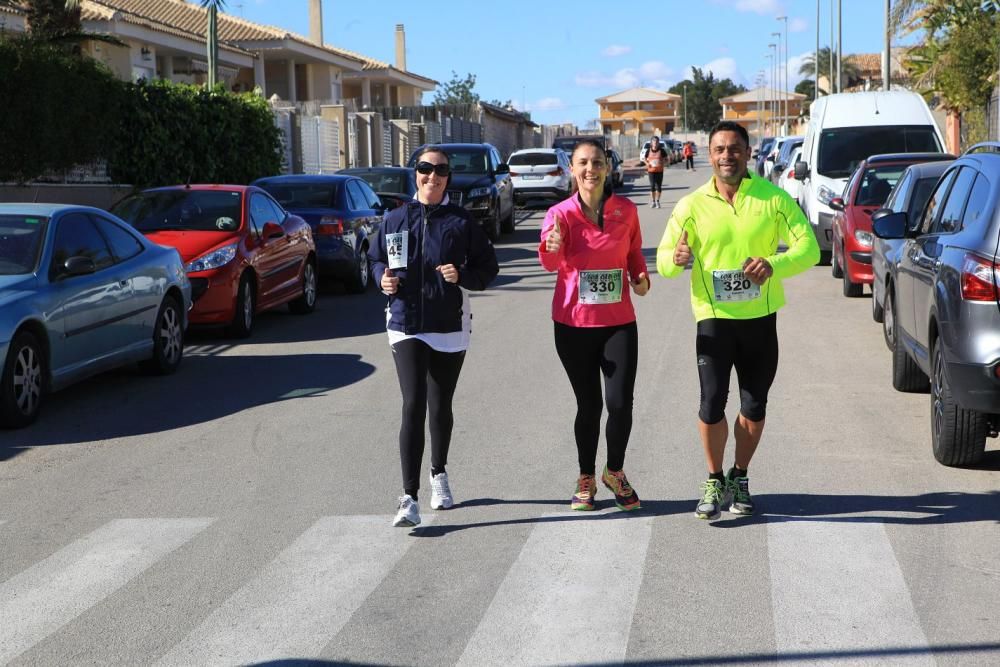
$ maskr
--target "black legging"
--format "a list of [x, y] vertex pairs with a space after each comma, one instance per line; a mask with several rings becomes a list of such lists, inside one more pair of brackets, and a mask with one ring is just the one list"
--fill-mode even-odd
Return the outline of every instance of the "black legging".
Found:
[[605, 390], [608, 415], [606, 430], [608, 469], [617, 471], [622, 469], [632, 423], [633, 398], [638, 356], [638, 336], [636, 322], [608, 327], [574, 327], [555, 322], [555, 341], [557, 352], [571, 383], [577, 403], [577, 411], [574, 428], [581, 474], [594, 475], [603, 405], [601, 387], [601, 375], [605, 380]]
[[660, 193], [662, 189], [663, 173], [662, 171], [658, 172], [648, 172], [648, 176], [650, 184], [651, 193]]
[[699, 419], [706, 424], [714, 424], [724, 419], [732, 368], [736, 368], [741, 400], [741, 413], [752, 422], [765, 419], [768, 393], [775, 377], [778, 363], [778, 345], [776, 327], [776, 313], [763, 317], [743, 320], [716, 318], [703, 319], [697, 323], [696, 351], [701, 393]]
[[453, 425], [452, 401], [466, 352], [446, 353], [435, 350], [419, 339], [412, 338], [395, 343], [392, 350], [403, 401], [399, 443], [404, 492], [416, 499], [420, 484], [420, 472], [425, 443], [425, 420], [428, 408], [430, 412], [431, 458], [432, 469], [443, 470], [446, 465]]

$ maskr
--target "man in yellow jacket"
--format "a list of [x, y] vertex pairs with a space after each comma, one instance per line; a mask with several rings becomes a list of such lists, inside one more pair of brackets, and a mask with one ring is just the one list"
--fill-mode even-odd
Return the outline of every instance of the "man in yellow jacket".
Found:
[[[741, 125], [723, 120], [709, 134], [709, 156], [714, 178], [677, 202], [657, 251], [657, 271], [666, 278], [677, 277], [691, 263], [691, 299], [697, 326], [696, 353], [701, 392], [698, 427], [710, 476], [702, 485], [696, 517], [716, 520], [728, 501], [730, 513], [748, 515], [755, 511], [748, 484], [748, 468], [764, 429], [767, 395], [776, 374], [778, 357], [776, 311], [786, 303], [781, 280], [804, 271], [819, 262], [820, 250], [806, 217], [787, 193], [747, 170], [750, 149], [748, 133]], [[734, 426], [735, 461], [727, 476], [722, 472], [729, 427], [724, 413], [732, 368], [736, 367], [742, 408]], [[778, 254], [778, 242], [784, 242], [788, 251]]]

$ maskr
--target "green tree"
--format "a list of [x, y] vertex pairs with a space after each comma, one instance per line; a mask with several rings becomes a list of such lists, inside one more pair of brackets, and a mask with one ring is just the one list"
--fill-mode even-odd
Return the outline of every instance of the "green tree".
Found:
[[[815, 100], [815, 85], [813, 79], [804, 79], [795, 86], [794, 91], [796, 93], [805, 95], [807, 102]], [[821, 92], [826, 93], [821, 88]]]
[[[668, 92], [682, 96], [682, 101], [680, 113], [681, 123], [686, 118], [688, 129], [704, 131], [709, 131], [721, 118], [723, 109], [718, 99], [746, 91], [745, 87], [735, 83], [729, 78], [717, 80], [710, 70], [706, 75], [700, 68], [692, 67], [692, 80], [686, 79], [672, 86]], [[686, 111], [684, 106], [686, 86]]]
[[[842, 86], [847, 89], [861, 81], [861, 75], [859, 67], [849, 56], [844, 56], [841, 70]], [[834, 82], [835, 76], [831, 76], [831, 47], [822, 47], [819, 51], [819, 77], [825, 77], [831, 87]], [[815, 53], [806, 56], [799, 69], [799, 74], [810, 77], [814, 76], [816, 71], [815, 60]], [[833, 52], [833, 73], [837, 71], [836, 52]], [[825, 89], [819, 88], [823, 94], [829, 94]]]
[[81, 54], [80, 43], [87, 40], [98, 41], [122, 46], [126, 43], [111, 35], [84, 32], [82, 26], [79, 0], [0, 0], [0, 6], [15, 7], [25, 11], [28, 24], [28, 35], [33, 41], [68, 45], [67, 51], [77, 55]]
[[218, 40], [217, 19], [218, 11], [225, 8], [225, 0], [201, 0], [201, 6], [207, 9], [206, 43], [208, 66], [208, 79], [207, 83], [209, 89], [214, 89], [217, 81]]
[[451, 80], [443, 84], [435, 91], [434, 105], [476, 105], [480, 100], [479, 95], [473, 91], [476, 81], [476, 75], [469, 73], [463, 78], [458, 76], [453, 70]]

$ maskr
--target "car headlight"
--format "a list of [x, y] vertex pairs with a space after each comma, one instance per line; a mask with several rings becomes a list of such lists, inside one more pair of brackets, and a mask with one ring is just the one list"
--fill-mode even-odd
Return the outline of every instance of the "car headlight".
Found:
[[192, 261], [185, 266], [185, 270], [189, 273], [203, 271], [221, 267], [233, 260], [236, 255], [238, 243], [234, 243], [229, 245], [219, 248]]
[[823, 204], [828, 206], [833, 198], [840, 196], [829, 188], [821, 184], [817, 190], [817, 199]]
[[468, 196], [471, 199], [489, 196], [490, 192], [490, 187], [478, 187], [470, 190]]
[[871, 232], [860, 230], [854, 230], [854, 236], [857, 242], [862, 246], [871, 247], [873, 243], [873, 235]]

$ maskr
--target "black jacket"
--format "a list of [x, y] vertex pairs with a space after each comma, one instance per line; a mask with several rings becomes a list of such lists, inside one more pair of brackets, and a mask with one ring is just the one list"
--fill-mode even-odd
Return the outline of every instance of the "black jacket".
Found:
[[[499, 270], [494, 248], [479, 225], [474, 222], [464, 208], [449, 204], [429, 207], [415, 201], [397, 207], [386, 215], [368, 250], [375, 280], [378, 285], [389, 266], [387, 234], [402, 233], [407, 235], [406, 268], [391, 269], [400, 280], [397, 292], [388, 299], [389, 316], [388, 328], [408, 334], [425, 333], [444, 333], [460, 331], [462, 327], [462, 289], [483, 291], [496, 276]], [[446, 282], [436, 267], [452, 263], [460, 273], [457, 285]]]

